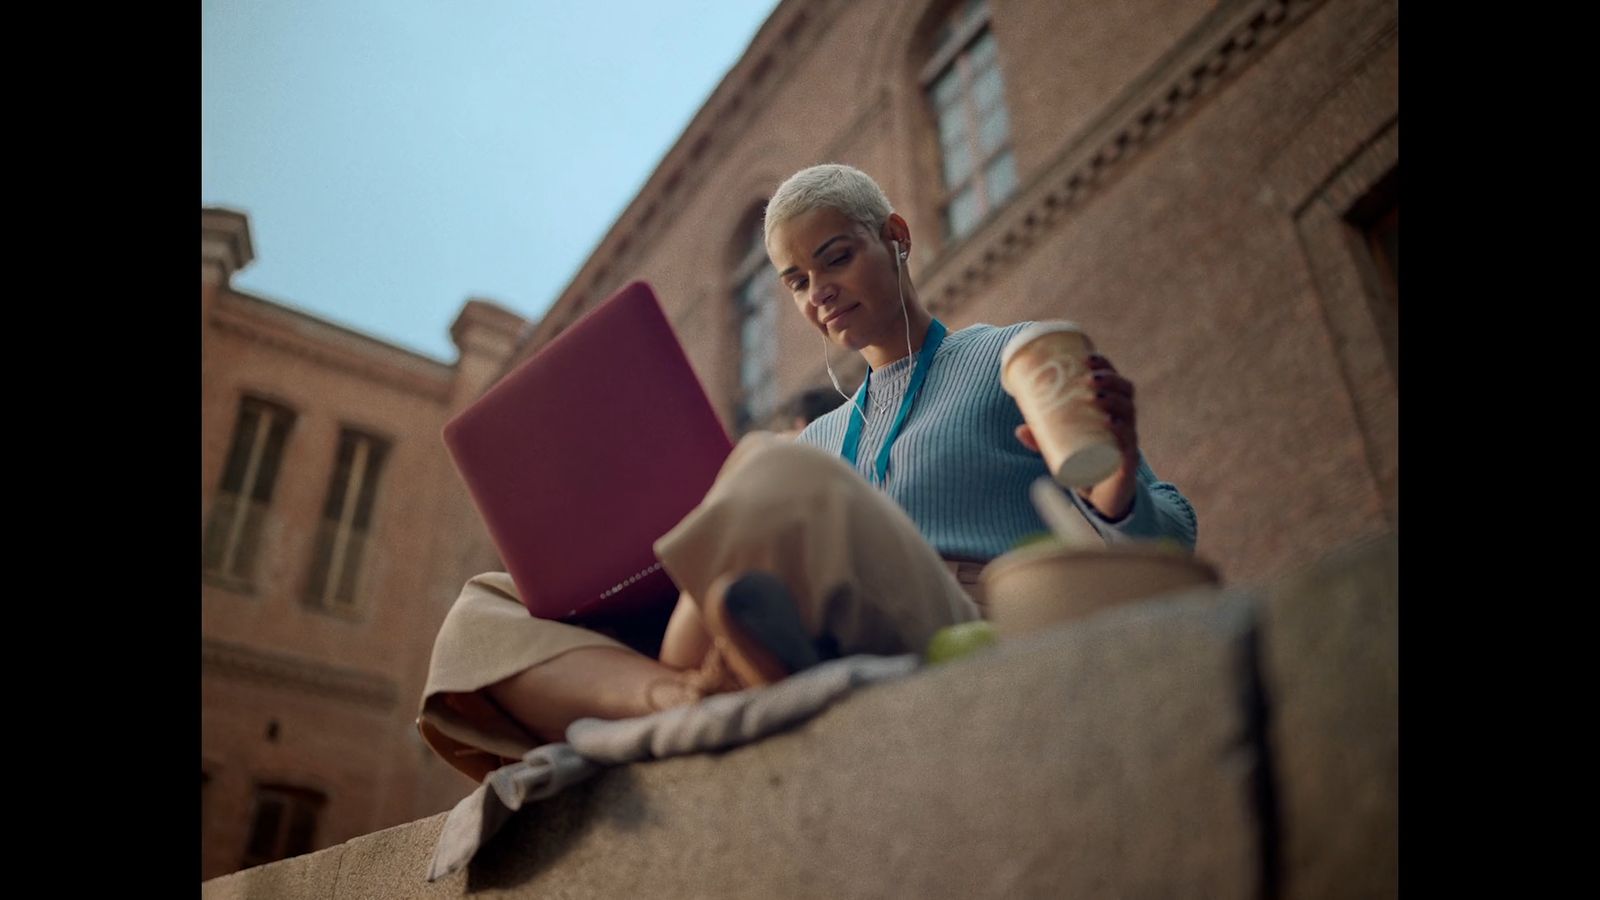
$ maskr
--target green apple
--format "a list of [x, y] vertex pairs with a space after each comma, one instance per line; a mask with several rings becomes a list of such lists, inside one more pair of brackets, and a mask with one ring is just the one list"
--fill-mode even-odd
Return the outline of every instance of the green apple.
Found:
[[963, 657], [997, 643], [998, 636], [992, 624], [986, 621], [979, 620], [945, 627], [936, 632], [925, 651], [925, 658], [929, 664], [939, 664]]

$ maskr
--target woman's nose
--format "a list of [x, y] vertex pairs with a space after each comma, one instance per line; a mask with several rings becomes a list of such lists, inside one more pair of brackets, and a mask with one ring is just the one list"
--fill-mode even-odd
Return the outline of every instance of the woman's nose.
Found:
[[822, 283], [814, 283], [811, 295], [811, 303], [816, 306], [821, 306], [831, 301], [835, 298], [837, 291], [836, 287], [830, 284]]

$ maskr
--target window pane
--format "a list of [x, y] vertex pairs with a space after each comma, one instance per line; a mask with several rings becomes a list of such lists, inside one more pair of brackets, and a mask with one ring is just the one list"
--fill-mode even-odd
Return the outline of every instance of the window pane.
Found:
[[750, 242], [746, 250], [746, 256], [758, 254], [765, 259], [765, 230], [762, 218], [758, 215], [750, 235]]
[[221, 486], [222, 490], [237, 494], [244, 490], [244, 478], [250, 454], [255, 442], [255, 433], [260, 421], [261, 413], [259, 408], [247, 400], [241, 407], [223, 474]]
[[969, 63], [974, 71], [989, 68], [999, 68], [989, 64], [997, 58], [997, 47], [991, 31], [986, 27], [965, 52], [968, 57]]
[[743, 352], [741, 362], [741, 387], [747, 392], [760, 383], [766, 371], [765, 362], [762, 356], [758, 332], [761, 325], [752, 317], [746, 320], [742, 344]]
[[968, 233], [978, 220], [978, 208], [975, 186], [970, 185], [965, 189], [957, 194], [951, 203], [947, 213], [950, 232], [955, 237], [960, 237]]
[[284, 849], [284, 857], [290, 857], [306, 853], [312, 850], [316, 818], [315, 811], [307, 805], [297, 805], [293, 810]]
[[964, 110], [957, 106], [938, 112], [938, 125], [941, 147], [947, 150], [952, 146], [966, 141], [966, 125], [967, 117]]
[[986, 157], [996, 149], [1005, 144], [1008, 132], [1008, 117], [1004, 104], [999, 104], [985, 116], [979, 130], [979, 138], [980, 152]]
[[[366, 546], [382, 470], [390, 448], [386, 441], [346, 428], [341, 431], [335, 463], [324, 506], [324, 514], [316, 532], [307, 584], [307, 601], [317, 606], [328, 601], [331, 580], [331, 600], [346, 604], [354, 603], [363, 566]], [[347, 511], [344, 504], [354, 488], [353, 509]], [[344, 545], [340, 546], [341, 528], [348, 517], [348, 528], [343, 531]]]
[[279, 469], [288, 430], [287, 416], [276, 414], [270, 417], [271, 423], [266, 442], [264, 446], [251, 496], [261, 503], [269, 503]]
[[1392, 299], [1398, 304], [1398, 202], [1372, 227], [1369, 233], [1372, 244], [1381, 261], [1387, 268], [1391, 283]]
[[217, 570], [221, 567], [234, 518], [238, 511], [239, 500], [236, 495], [229, 493], [219, 493], [214, 500], [211, 516], [203, 540], [202, 564], [205, 570]]
[[307, 598], [309, 602], [320, 605], [329, 574], [337, 531], [337, 524], [324, 518], [317, 527], [310, 572], [307, 587]]
[[969, 143], [963, 142], [946, 149], [944, 155], [944, 178], [946, 187], [953, 187], [960, 184], [967, 179], [973, 169], [973, 161]]
[[778, 308], [777, 286], [764, 271], [751, 276], [741, 286], [739, 292], [743, 318], [739, 325], [740, 350], [739, 373], [742, 398], [737, 415], [740, 428], [764, 419], [771, 410], [775, 393], [775, 337]]
[[989, 66], [978, 73], [974, 80], [973, 89], [974, 104], [981, 111], [989, 110], [1001, 104], [1003, 90], [1003, 86], [999, 68], [995, 66]]
[[334, 600], [347, 605], [353, 604], [356, 596], [357, 581], [361, 571], [366, 543], [366, 534], [357, 530], [352, 530], [348, 535], [340, 575], [340, 580]]
[[245, 521], [240, 533], [238, 545], [235, 549], [232, 572], [224, 573], [248, 580], [253, 579], [266, 513], [266, 504], [250, 501], [244, 507]]
[[258, 800], [257, 808], [247, 848], [247, 856], [254, 861], [265, 861], [277, 858], [278, 839], [284, 811], [283, 800], [275, 796], [261, 796]]
[[365, 444], [366, 450], [361, 472], [361, 483], [356, 485], [358, 492], [353, 521], [357, 528], [368, 528], [378, 482], [378, 475], [387, 452], [386, 443], [355, 431], [345, 430], [341, 433], [333, 476], [324, 506], [324, 519], [339, 521], [345, 512], [343, 508], [351, 478], [355, 477], [355, 466], [358, 445]]
[[368, 451], [363, 479], [353, 524], [358, 530], [368, 531], [381, 469], [387, 455], [387, 446], [382, 442], [368, 438]]
[[932, 99], [936, 110], [942, 110], [954, 103], [960, 97], [961, 87], [959, 75], [956, 66], [950, 66], [935, 81], [931, 90]]
[[355, 435], [348, 431], [342, 431], [336, 451], [335, 465], [329, 489], [325, 497], [323, 517], [329, 520], [337, 521], [341, 515], [345, 492], [351, 473], [355, 455]]
[[1014, 192], [1017, 183], [1013, 154], [1009, 150], [991, 162], [984, 172], [989, 201], [992, 208], [1001, 204]]

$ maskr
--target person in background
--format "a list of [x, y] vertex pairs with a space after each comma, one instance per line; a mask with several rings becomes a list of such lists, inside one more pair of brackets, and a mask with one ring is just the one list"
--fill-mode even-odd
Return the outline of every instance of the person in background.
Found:
[[787, 437], [796, 437], [813, 421], [836, 408], [846, 399], [829, 386], [805, 390], [790, 404], [787, 413], [790, 425], [780, 433]]

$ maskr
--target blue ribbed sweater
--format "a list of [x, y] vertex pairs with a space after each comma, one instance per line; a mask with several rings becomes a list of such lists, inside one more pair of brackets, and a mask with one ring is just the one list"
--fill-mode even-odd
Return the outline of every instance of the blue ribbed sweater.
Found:
[[[947, 335], [930, 364], [923, 387], [891, 450], [886, 484], [877, 486], [906, 511], [930, 545], [946, 557], [987, 560], [1009, 551], [1023, 536], [1048, 530], [1031, 503], [1027, 492], [1035, 479], [1048, 474], [1044, 460], [1018, 442], [1013, 430], [1024, 422], [1018, 406], [999, 384], [999, 356], [1003, 345], [1029, 322], [1002, 327], [979, 324]], [[1108, 541], [1170, 537], [1193, 549], [1198, 522], [1191, 506], [1174, 485], [1159, 481], [1141, 454], [1133, 506], [1121, 520], [1113, 522], [1102, 517], [1074, 491], [1064, 491]], [[910, 381], [912, 356], [871, 371], [869, 396], [854, 396], [866, 412], [855, 468], [872, 483], [874, 463]], [[853, 406], [847, 402], [807, 426], [798, 440], [839, 456]]]

